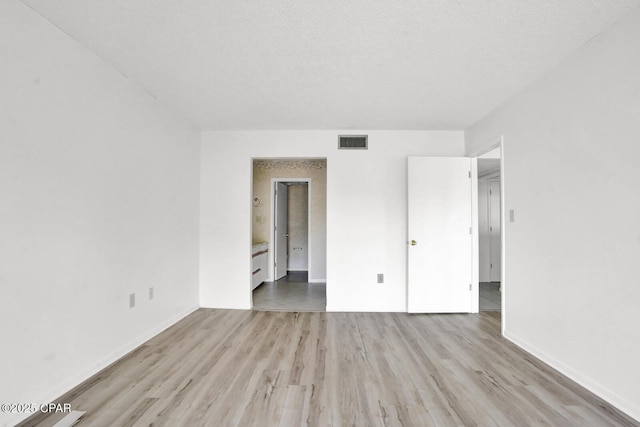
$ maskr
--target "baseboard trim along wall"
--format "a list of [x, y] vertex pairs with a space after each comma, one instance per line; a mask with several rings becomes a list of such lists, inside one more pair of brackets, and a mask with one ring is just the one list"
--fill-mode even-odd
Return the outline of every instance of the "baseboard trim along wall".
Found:
[[[121, 358], [149, 340], [175, 324], [190, 314], [200, 308], [196, 306], [183, 311], [150, 330], [136, 339], [129, 342], [118, 349], [97, 363], [92, 369], [88, 369], [70, 378], [65, 382], [58, 384], [39, 396], [32, 400], [32, 402], [45, 403], [53, 402], [60, 397]], [[24, 420], [33, 415], [33, 413], [24, 413], [22, 414], [15, 414], [15, 419], [7, 419], [8, 425], [14, 425]]]
[[407, 313], [406, 307], [401, 308], [379, 309], [373, 309], [370, 307], [354, 307], [352, 306], [346, 307], [326, 306], [326, 312], [350, 312], [373, 313]]
[[576, 370], [551, 356], [528, 342], [505, 330], [504, 337], [516, 345], [561, 373], [570, 379], [607, 402], [621, 412], [634, 419], [640, 422], [640, 406], [619, 396], [614, 392], [598, 383]]

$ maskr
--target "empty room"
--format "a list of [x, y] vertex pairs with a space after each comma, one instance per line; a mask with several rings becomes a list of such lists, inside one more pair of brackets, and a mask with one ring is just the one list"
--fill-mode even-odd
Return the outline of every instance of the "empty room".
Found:
[[640, 178], [640, 0], [494, 1], [283, 1], [3, 0], [0, 4], [0, 110], [0, 426], [529, 426], [640, 426]]

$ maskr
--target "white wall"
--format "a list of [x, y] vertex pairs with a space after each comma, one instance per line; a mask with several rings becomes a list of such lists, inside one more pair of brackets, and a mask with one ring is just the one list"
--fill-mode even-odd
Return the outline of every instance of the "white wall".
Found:
[[[0, 334], [2, 341], [0, 372], [0, 403], [47, 403], [198, 306], [199, 134], [113, 69], [16, 0], [0, 1], [0, 189]], [[1, 414], [0, 425], [11, 425], [30, 414]], [[137, 293], [137, 307], [128, 309], [128, 293]], [[155, 300], [147, 300], [147, 287], [155, 286]]]
[[[327, 310], [332, 311], [406, 311], [406, 260], [407, 196], [406, 173], [407, 155], [455, 156], [464, 154], [463, 132], [454, 131], [354, 131], [271, 131], [205, 132], [202, 137], [200, 300], [202, 307], [250, 308], [251, 189], [252, 157], [327, 158]], [[346, 151], [337, 149], [337, 135], [342, 133], [369, 133], [369, 151]], [[385, 284], [376, 284], [376, 273], [385, 273]]]
[[472, 154], [504, 135], [504, 173], [506, 210], [515, 209], [515, 223], [506, 223], [506, 336], [636, 418], [640, 420], [640, 327], [640, 183], [638, 162], [640, 153], [640, 10], [636, 10], [606, 33], [593, 40], [546, 76], [466, 131], [467, 153]]

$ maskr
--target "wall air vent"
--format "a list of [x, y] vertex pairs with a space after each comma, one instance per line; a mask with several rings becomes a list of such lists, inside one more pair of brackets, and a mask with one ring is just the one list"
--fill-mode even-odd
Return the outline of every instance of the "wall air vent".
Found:
[[357, 150], [364, 150], [368, 149], [368, 135], [338, 135], [338, 149]]

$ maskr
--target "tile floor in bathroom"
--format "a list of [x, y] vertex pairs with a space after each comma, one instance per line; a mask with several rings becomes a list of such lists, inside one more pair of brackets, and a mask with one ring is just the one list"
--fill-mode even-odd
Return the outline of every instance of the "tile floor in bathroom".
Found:
[[324, 312], [326, 308], [326, 283], [308, 283], [307, 272], [289, 272], [287, 276], [275, 282], [265, 282], [256, 288], [253, 292], [253, 309], [258, 310], [281, 311], [295, 311]]

